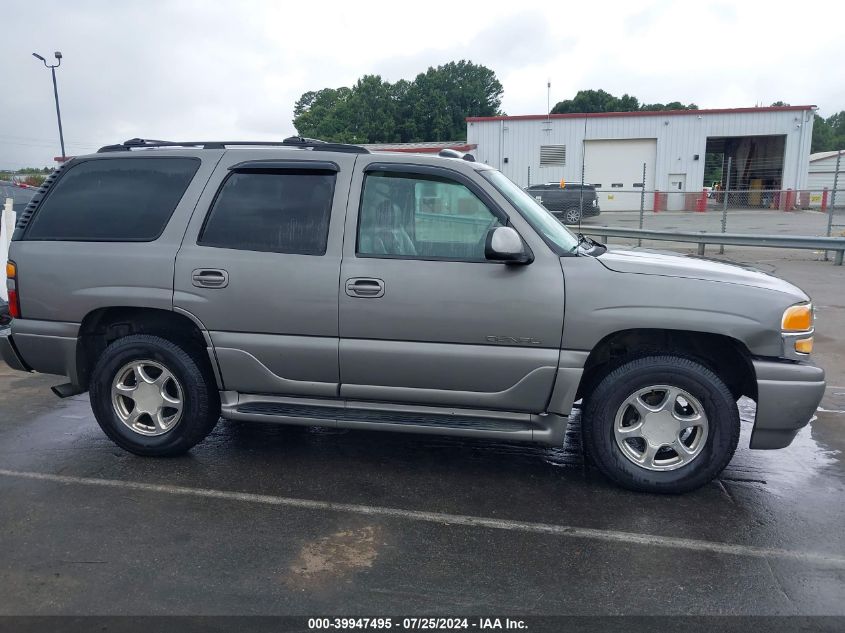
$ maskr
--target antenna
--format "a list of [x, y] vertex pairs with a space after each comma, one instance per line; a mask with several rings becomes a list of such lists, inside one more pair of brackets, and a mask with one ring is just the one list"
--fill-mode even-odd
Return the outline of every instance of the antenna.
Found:
[[551, 85], [550, 80], [549, 78], [547, 81], [547, 119], [550, 120], [550, 89]]
[[578, 230], [579, 237], [581, 234], [581, 221], [583, 213], [583, 198], [585, 175], [585, 161], [588, 117], [585, 112], [584, 117], [584, 131], [582, 144], [581, 167], [581, 184], [579, 198]]

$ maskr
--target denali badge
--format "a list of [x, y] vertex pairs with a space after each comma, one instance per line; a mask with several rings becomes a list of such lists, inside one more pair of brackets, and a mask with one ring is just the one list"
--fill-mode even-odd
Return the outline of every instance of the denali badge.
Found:
[[486, 336], [486, 340], [491, 343], [510, 345], [540, 345], [541, 343], [538, 339], [531, 337], [523, 337], [497, 336], [492, 335]]

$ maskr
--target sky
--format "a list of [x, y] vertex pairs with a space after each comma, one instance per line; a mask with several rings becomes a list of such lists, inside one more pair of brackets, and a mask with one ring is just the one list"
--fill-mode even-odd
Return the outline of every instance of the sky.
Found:
[[410, 79], [430, 67], [463, 58], [493, 68], [504, 87], [503, 110], [510, 115], [546, 112], [547, 82], [551, 81], [551, 103], [571, 97], [580, 89], [603, 89], [618, 96], [627, 92], [648, 103], [678, 101], [711, 108], [765, 105], [780, 100], [796, 105], [817, 104], [823, 117], [845, 109], [845, 40], [838, 36], [845, 18], [845, 2], [669, 1], [664, 0], [567, 2], [430, 0], [426, 2], [229, 0], [225, 2], [190, 0], [41, 0], [37, 3], [4, 2], [0, 14], [0, 169], [50, 165], [60, 153], [50, 72], [30, 54], [36, 51], [50, 60], [57, 49], [65, 56], [57, 73], [67, 155], [80, 155], [134, 137], [176, 140], [278, 140], [294, 133], [291, 110], [303, 91], [351, 85], [363, 74], [378, 74], [387, 80]]

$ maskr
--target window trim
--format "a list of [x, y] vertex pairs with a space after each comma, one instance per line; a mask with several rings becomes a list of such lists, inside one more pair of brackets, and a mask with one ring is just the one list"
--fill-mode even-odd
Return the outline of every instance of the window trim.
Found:
[[[262, 253], [311, 257], [324, 257], [328, 251], [328, 243], [334, 211], [334, 199], [337, 188], [337, 174], [339, 170], [321, 167], [311, 167], [310, 165], [322, 165], [327, 163], [322, 161], [288, 161], [288, 165], [269, 169], [263, 168], [253, 170], [235, 171], [230, 167], [226, 176], [219, 185], [208, 207], [205, 212], [205, 216], [196, 237], [195, 245], [204, 248], [214, 248], [241, 252]], [[210, 217], [225, 186], [229, 179], [239, 174], [254, 174], [258, 173], [266, 175], [276, 173], [281, 174], [290, 171], [312, 172], [316, 174], [330, 172], [333, 177], [330, 205], [325, 244], [322, 253], [290, 253], [275, 251], [260, 250], [205, 244], [200, 242], [209, 221]], [[270, 161], [245, 161], [249, 162], [260, 162], [265, 163]], [[303, 163], [310, 166], [302, 168]], [[284, 161], [272, 161], [280, 163]]]
[[228, 167], [228, 171], [243, 173], [255, 172], [264, 173], [270, 173], [278, 171], [292, 170], [309, 171], [322, 171], [341, 172], [338, 164], [332, 161], [313, 161], [303, 160], [281, 159], [265, 160], [250, 160], [237, 163]]
[[[452, 181], [465, 187], [478, 198], [503, 225], [513, 228], [508, 215], [504, 210], [492, 197], [470, 178], [458, 171], [438, 166], [407, 163], [399, 163], [373, 162], [365, 166], [363, 170], [363, 177], [358, 204], [355, 232], [355, 243], [354, 254], [356, 258], [367, 259], [386, 259], [420, 261], [494, 264], [498, 266], [509, 262], [489, 260], [485, 258], [477, 259], [457, 259], [453, 257], [416, 256], [379, 254], [367, 254], [359, 252], [360, 227], [362, 213], [363, 197], [369, 172], [386, 172], [412, 176], [432, 176]], [[520, 236], [527, 253], [533, 259], [533, 252], [527, 242]]]
[[[20, 241], [43, 242], [98, 243], [150, 243], [158, 241], [166, 231], [176, 211], [195, 179], [202, 165], [202, 159], [197, 156], [115, 156], [104, 157], [71, 158], [72, 163], [67, 165], [57, 177], [43, 197], [37, 204], [20, 238]], [[167, 218], [158, 234], [151, 238], [134, 238], [112, 239], [98, 238], [84, 239], [42, 238], [32, 239], [27, 236], [36, 222], [36, 218], [43, 206], [56, 191], [60, 183], [68, 174], [81, 165], [91, 162], [118, 160], [147, 160], [151, 159], [186, 160], [196, 163], [196, 168], [182, 193]]]

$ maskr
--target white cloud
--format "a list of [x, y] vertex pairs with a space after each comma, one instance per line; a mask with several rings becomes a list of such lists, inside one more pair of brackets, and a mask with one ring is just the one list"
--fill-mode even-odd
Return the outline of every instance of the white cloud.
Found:
[[776, 101], [819, 104], [822, 115], [845, 109], [845, 71], [839, 63], [845, 46], [829, 29], [845, 17], [841, 3], [726, 2], [615, 2], [563, 3], [524, 1], [402, 3], [381, 1], [364, 3], [247, 1], [214, 3], [197, 1], [49, 1], [33, 7], [17, 2], [5, 6], [0, 19], [0, 167], [48, 164], [59, 151], [49, 72], [29, 55], [33, 50], [47, 56], [58, 49], [65, 55], [58, 77], [68, 153], [80, 154], [129, 137], [271, 139], [290, 135], [293, 103], [306, 90], [351, 84], [364, 73], [380, 73], [388, 79], [411, 78], [428, 67], [464, 57], [495, 69], [505, 88], [503, 107], [510, 115], [545, 111], [547, 78], [552, 81], [552, 104], [583, 88], [602, 88], [616, 94], [627, 92], [647, 102], [679, 100], [705, 107], [745, 106]]

